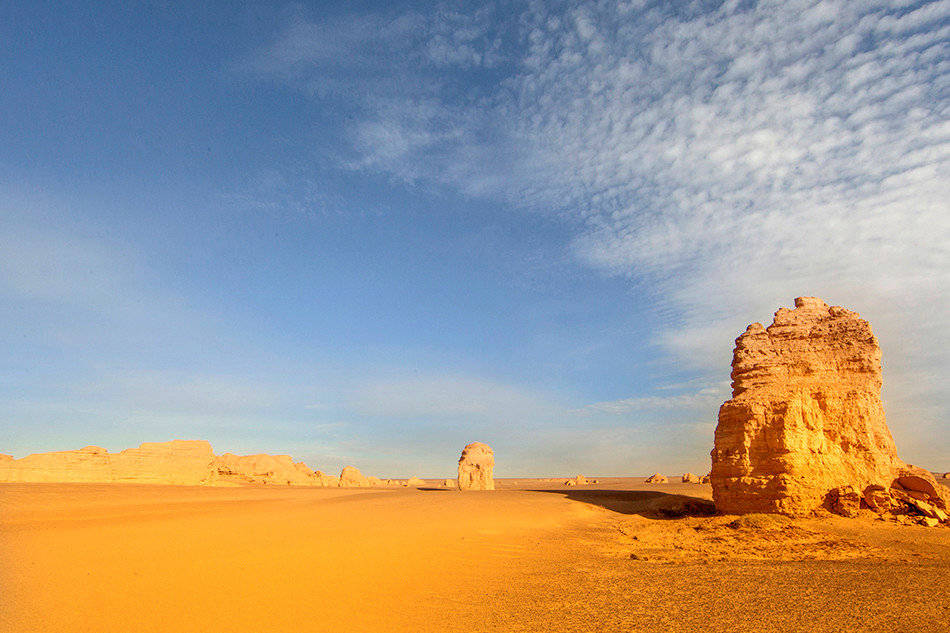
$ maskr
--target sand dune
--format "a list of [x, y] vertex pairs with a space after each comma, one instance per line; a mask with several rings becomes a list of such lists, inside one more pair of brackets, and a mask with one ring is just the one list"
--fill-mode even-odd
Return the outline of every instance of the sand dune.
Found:
[[[595, 488], [565, 488], [562, 481], [500, 480], [495, 492], [416, 489], [222, 488], [100, 484], [3, 484], [0, 488], [1, 631], [10, 631], [342, 631], [558, 631], [773, 630], [888, 630], [945, 631], [950, 587], [950, 530], [899, 526], [859, 519], [729, 526], [734, 517], [674, 516], [685, 506], [701, 511], [710, 487], [693, 484], [641, 485], [642, 479], [602, 479]], [[720, 606], [732, 602], [737, 610], [726, 612]]]

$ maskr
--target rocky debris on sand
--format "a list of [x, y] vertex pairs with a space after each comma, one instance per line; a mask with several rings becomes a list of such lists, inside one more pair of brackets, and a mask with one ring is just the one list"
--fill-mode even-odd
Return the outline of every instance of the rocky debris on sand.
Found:
[[846, 516], [856, 516], [861, 508], [885, 512], [925, 512], [911, 507], [911, 498], [945, 510], [948, 497], [929, 472], [907, 466], [899, 458], [885, 419], [880, 394], [882, 383], [880, 347], [868, 324], [856, 313], [811, 297], [798, 297], [794, 309], [779, 309], [768, 329], [755, 322], [736, 340], [732, 364], [732, 398], [721, 406], [715, 436], [710, 479], [717, 508], [728, 515], [756, 512], [805, 515], [824, 507]]
[[475, 442], [466, 446], [462, 452], [458, 464], [458, 486], [460, 490], [495, 490], [493, 477], [494, 457], [492, 449], [486, 444], [479, 442]]
[[339, 487], [364, 487], [368, 486], [368, 479], [355, 467], [351, 466], [347, 466], [343, 468], [339, 477]]
[[683, 474], [681, 480], [682, 483], [701, 483], [701, 478], [697, 475], [689, 472]]
[[655, 473], [645, 480], [645, 483], [653, 484], [664, 483], [668, 483], [668, 478], [658, 473]]

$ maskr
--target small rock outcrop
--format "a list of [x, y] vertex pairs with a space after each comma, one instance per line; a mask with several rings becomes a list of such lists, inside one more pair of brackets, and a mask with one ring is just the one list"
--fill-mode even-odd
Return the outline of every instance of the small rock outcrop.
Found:
[[668, 478], [658, 473], [655, 473], [645, 480], [645, 483], [653, 484], [664, 483], [668, 483]]
[[313, 472], [304, 462], [296, 462], [288, 455], [257, 454], [253, 455], [237, 455], [226, 453], [214, 457], [213, 463], [216, 478], [220, 482], [292, 485], [326, 486], [329, 482], [323, 473]]
[[365, 487], [369, 485], [369, 480], [355, 467], [351, 466], [347, 466], [343, 468], [339, 477], [339, 487]]
[[684, 473], [681, 478], [681, 483], [701, 483], [701, 478], [697, 475], [693, 473]]
[[903, 491], [921, 488], [929, 503], [945, 503], [933, 477], [924, 471], [908, 473], [886, 425], [880, 394], [882, 383], [880, 349], [868, 323], [856, 313], [809, 296], [795, 299], [795, 309], [779, 309], [768, 329], [755, 322], [736, 340], [732, 365], [732, 398], [721, 406], [715, 435], [710, 481], [716, 506], [721, 513], [773, 513], [800, 515], [824, 508], [852, 517], [862, 508], [894, 506], [893, 491], [906, 496]]
[[427, 485], [425, 481], [417, 477], [413, 476], [408, 479], [406, 483], [407, 487], [422, 487]]
[[458, 464], [458, 486], [460, 490], [495, 490], [493, 477], [494, 457], [492, 449], [486, 444], [479, 442], [475, 442], [468, 445], [463, 449]]

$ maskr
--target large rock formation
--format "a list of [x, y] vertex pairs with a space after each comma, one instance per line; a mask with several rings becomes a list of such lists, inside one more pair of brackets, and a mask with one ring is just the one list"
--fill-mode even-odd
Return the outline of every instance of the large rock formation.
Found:
[[127, 449], [112, 455], [105, 449], [93, 445], [78, 450], [36, 454], [17, 459], [0, 460], [0, 482], [86, 482], [107, 483], [118, 482], [196, 485], [212, 483], [214, 476], [212, 465], [214, 457], [210, 443], [200, 440], [175, 440], [168, 442], [141, 444], [139, 448]]
[[458, 464], [458, 486], [460, 490], [495, 490], [493, 478], [494, 457], [492, 449], [486, 444], [479, 442], [475, 442], [466, 446], [462, 452]]
[[841, 509], [841, 514], [851, 514], [868, 488], [901, 492], [905, 489], [898, 476], [908, 468], [899, 458], [885, 419], [880, 394], [882, 384], [880, 347], [869, 326], [857, 313], [836, 306], [830, 307], [818, 298], [804, 297], [795, 299], [795, 309], [779, 309], [768, 329], [755, 322], [737, 339], [732, 364], [733, 397], [720, 407], [710, 476], [716, 508], [725, 513], [769, 512], [796, 515], [809, 513], [821, 507]]

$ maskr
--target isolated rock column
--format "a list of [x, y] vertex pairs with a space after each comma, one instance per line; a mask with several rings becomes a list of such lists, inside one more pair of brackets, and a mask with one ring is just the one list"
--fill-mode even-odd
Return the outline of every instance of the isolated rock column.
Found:
[[755, 322], [737, 339], [732, 363], [733, 398], [721, 405], [715, 436], [710, 479], [717, 508], [724, 513], [770, 512], [803, 515], [835, 501], [836, 489], [848, 485], [861, 492], [873, 484], [889, 487], [903, 463], [898, 459], [895, 444], [886, 425], [880, 394], [882, 384], [880, 347], [868, 323], [856, 313], [811, 297], [795, 298], [795, 309], [779, 309], [768, 329]]
[[494, 457], [492, 449], [486, 444], [479, 442], [475, 442], [466, 446], [461, 453], [458, 466], [458, 486], [460, 490], [495, 490], [493, 478]]

